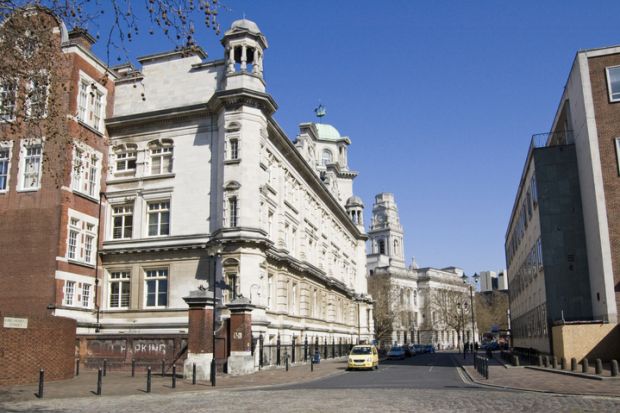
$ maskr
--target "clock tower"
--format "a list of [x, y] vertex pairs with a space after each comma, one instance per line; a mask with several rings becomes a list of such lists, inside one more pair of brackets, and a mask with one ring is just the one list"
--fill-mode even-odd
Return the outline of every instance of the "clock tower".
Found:
[[403, 242], [404, 234], [400, 221], [398, 211], [393, 194], [389, 193], [382, 193], [375, 196], [375, 202], [373, 206], [371, 224], [368, 233], [370, 245], [370, 251], [368, 263], [369, 268], [388, 266], [405, 267], [404, 260]]

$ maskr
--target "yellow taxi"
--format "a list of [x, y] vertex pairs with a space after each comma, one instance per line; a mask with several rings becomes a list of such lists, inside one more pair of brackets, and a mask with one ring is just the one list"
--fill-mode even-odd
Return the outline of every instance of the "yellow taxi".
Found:
[[373, 368], [378, 369], [379, 361], [378, 352], [375, 346], [371, 345], [355, 345], [352, 349], [348, 357], [348, 363], [347, 370], [354, 369], [371, 369]]

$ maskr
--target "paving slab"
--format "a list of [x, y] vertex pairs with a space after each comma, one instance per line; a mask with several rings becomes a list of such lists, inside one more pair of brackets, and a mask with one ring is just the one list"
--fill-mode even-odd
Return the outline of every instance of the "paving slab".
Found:
[[[310, 364], [300, 364], [291, 366], [287, 372], [284, 367], [264, 369], [249, 375], [239, 376], [232, 376], [224, 374], [217, 375], [215, 388], [209, 381], [199, 381], [193, 386], [190, 380], [184, 380], [180, 377], [177, 378], [176, 388], [172, 389], [172, 375], [167, 375], [163, 377], [156, 373], [152, 374], [151, 394], [167, 394], [196, 391], [214, 391], [224, 389], [246, 388], [247, 389], [306, 382], [344, 373], [346, 368], [346, 362], [345, 358], [323, 360], [315, 366], [312, 372]], [[97, 382], [97, 371], [82, 369], [79, 376], [72, 379], [45, 383], [44, 390], [44, 399], [88, 397], [100, 397], [95, 394]], [[102, 396], [122, 396], [146, 394], [146, 372], [136, 372], [135, 377], [131, 377], [131, 371], [108, 371], [102, 382]], [[0, 403], [37, 400], [38, 384], [32, 385], [0, 386]]]
[[469, 353], [464, 361], [462, 354], [455, 354], [454, 358], [462, 367], [474, 383], [504, 388], [562, 394], [620, 397], [620, 380], [592, 380], [588, 378], [569, 375], [563, 375], [541, 369], [517, 368], [506, 368], [497, 359], [497, 354], [490, 360], [489, 369], [489, 380], [485, 379], [482, 375], [477, 372], [473, 365], [473, 357]]

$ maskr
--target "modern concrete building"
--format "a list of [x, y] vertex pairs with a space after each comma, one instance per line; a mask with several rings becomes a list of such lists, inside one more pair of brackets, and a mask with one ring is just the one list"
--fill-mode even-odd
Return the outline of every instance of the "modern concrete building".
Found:
[[479, 275], [480, 277], [480, 292], [484, 292], [496, 290], [508, 290], [508, 281], [507, 277], [506, 270], [503, 270], [498, 273], [494, 271], [481, 271]]
[[[357, 174], [349, 169], [347, 158], [350, 141], [329, 124], [303, 123], [296, 141], [289, 140], [272, 116], [278, 107], [266, 89], [263, 67], [268, 41], [255, 23], [245, 19], [234, 22], [222, 39], [223, 59], [211, 60], [198, 48], [141, 57], [139, 70], [129, 65], [119, 66], [113, 116], [106, 120], [111, 145], [107, 183], [104, 240], [101, 252], [103, 262], [101, 300], [98, 331], [86, 324], [80, 329], [88, 354], [112, 352], [126, 360], [128, 352], [113, 343], [123, 339], [130, 350], [148, 344], [153, 357], [168, 357], [183, 347], [187, 332], [187, 304], [182, 299], [198, 288], [216, 289], [218, 300], [217, 323], [227, 324], [230, 302], [242, 296], [253, 304], [251, 335], [268, 345], [310, 342], [348, 343], [369, 342], [373, 336], [371, 298], [367, 295], [365, 241], [361, 201], [353, 195], [353, 180]], [[219, 363], [226, 363], [226, 343], [216, 353]]]
[[532, 347], [542, 352], [569, 357], [610, 357], [612, 347], [617, 348], [617, 307], [620, 296], [617, 286], [620, 280], [620, 208], [616, 202], [620, 189], [619, 157], [620, 149], [620, 125], [617, 120], [620, 113], [620, 46], [581, 51], [577, 53], [549, 134], [534, 135], [529, 149], [506, 235], [506, 252], [510, 289], [513, 342], [516, 347]]
[[464, 342], [472, 342], [478, 335], [472, 326], [469, 285], [463, 282], [463, 271], [455, 267], [439, 269], [428, 267], [420, 269], [414, 261], [410, 266], [405, 266], [404, 249], [404, 231], [401, 225], [397, 206], [392, 193], [381, 193], [375, 196], [369, 233], [369, 249], [367, 257], [369, 276], [369, 291], [375, 300], [375, 326], [389, 337], [389, 343], [414, 343], [431, 344], [443, 348], [454, 348], [461, 344], [464, 331]]

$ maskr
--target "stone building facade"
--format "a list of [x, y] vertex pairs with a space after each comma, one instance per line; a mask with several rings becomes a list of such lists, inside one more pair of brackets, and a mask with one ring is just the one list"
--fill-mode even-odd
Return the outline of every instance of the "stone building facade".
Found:
[[579, 353], [581, 357], [589, 351], [591, 356], [605, 354], [608, 338], [618, 323], [617, 311], [620, 295], [618, 287], [620, 280], [620, 209], [615, 201], [620, 191], [620, 146], [618, 116], [620, 96], [620, 47], [608, 47], [577, 52], [549, 134], [534, 135], [526, 160], [506, 235], [505, 243], [510, 289], [512, 326], [514, 346], [533, 347], [540, 351], [570, 358], [554, 346], [567, 341], [562, 335], [571, 336], [567, 322], [579, 329], [579, 324], [593, 324], [594, 341], [590, 334], [588, 351]]
[[[397, 206], [392, 193], [381, 193], [375, 197], [369, 234], [369, 249], [367, 257], [369, 276], [369, 291], [375, 300], [375, 319], [388, 319], [392, 326], [375, 326], [388, 332], [389, 340], [383, 339], [383, 345], [394, 343], [402, 344], [409, 343], [432, 344], [443, 349], [456, 347], [464, 342], [479, 341], [477, 329], [472, 328], [471, 315], [471, 302], [468, 285], [463, 282], [463, 270], [455, 267], [439, 269], [429, 267], [421, 268], [413, 261], [410, 266], [405, 265], [404, 247], [404, 231], [401, 225]], [[382, 317], [386, 312], [389, 317]]]
[[199, 48], [141, 57], [139, 70], [129, 65], [118, 66], [113, 115], [105, 121], [110, 135], [110, 166], [107, 177], [104, 241], [101, 251], [103, 263], [99, 333], [85, 324], [79, 332], [86, 338], [105, 336], [110, 342], [117, 338], [146, 337], [179, 341], [187, 335], [187, 305], [182, 298], [198, 288], [216, 289], [218, 322], [225, 323], [229, 316], [229, 303], [243, 296], [256, 308], [252, 311], [252, 335], [267, 344], [313, 341], [354, 343], [373, 339], [371, 298], [367, 295], [365, 243], [361, 202], [353, 194], [353, 180], [357, 174], [348, 168], [347, 153], [351, 141], [329, 124], [302, 123], [298, 137], [292, 142], [272, 117], [278, 106], [267, 92], [262, 66], [268, 42], [255, 23], [244, 19], [235, 21], [222, 39], [224, 59], [211, 61]]

